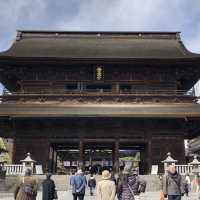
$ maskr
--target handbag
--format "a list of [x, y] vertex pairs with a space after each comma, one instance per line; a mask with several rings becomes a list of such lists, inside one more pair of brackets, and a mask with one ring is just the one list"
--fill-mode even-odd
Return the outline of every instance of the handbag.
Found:
[[130, 191], [133, 198], [132, 200], [136, 200], [135, 199], [134, 193], [130, 185], [128, 183], [128, 187]]
[[22, 189], [27, 196], [34, 196], [35, 194], [35, 192], [34, 192], [32, 187], [29, 185], [25, 185], [24, 176], [22, 182], [23, 183], [22, 188]]
[[164, 194], [163, 191], [161, 191], [160, 196], [160, 200], [165, 200]]

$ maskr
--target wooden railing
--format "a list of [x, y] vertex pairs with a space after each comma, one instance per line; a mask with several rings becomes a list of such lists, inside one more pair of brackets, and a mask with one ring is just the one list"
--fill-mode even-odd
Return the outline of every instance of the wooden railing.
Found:
[[6, 164], [5, 163], [4, 168], [6, 171], [6, 175], [19, 175], [23, 174], [24, 170], [24, 169], [23, 165], [19, 164]]
[[103, 89], [96, 89], [78, 90], [59, 90], [51, 91], [53, 90], [43, 89], [45, 90], [40, 90], [28, 92], [18, 92], [8, 93], [4, 93], [3, 96], [15, 96], [42, 95], [75, 95], [82, 94], [80, 95], [96, 94], [100, 94], [119, 95], [123, 94], [128, 95], [142, 95], [140, 96], [152, 95], [163, 96], [161, 95], [172, 96], [194, 96], [194, 94], [189, 91], [183, 90], [123, 90], [115, 91]]

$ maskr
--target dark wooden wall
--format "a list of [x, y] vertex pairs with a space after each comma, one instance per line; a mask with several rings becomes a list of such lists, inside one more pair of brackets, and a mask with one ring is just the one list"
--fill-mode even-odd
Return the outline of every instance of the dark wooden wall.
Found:
[[152, 164], [160, 164], [160, 162], [166, 158], [167, 152], [171, 152], [174, 158], [179, 160], [181, 164], [185, 162], [184, 137], [184, 130], [181, 121], [162, 119], [153, 120], [151, 119], [133, 119], [129, 118], [125, 119], [109, 118], [67, 118], [65, 119], [33, 119], [31, 120], [23, 119], [16, 121], [15, 126], [16, 130], [15, 141], [15, 145], [14, 162], [19, 164], [19, 160], [24, 159], [27, 152], [31, 152], [33, 158], [45, 167], [50, 166], [51, 159], [50, 150], [51, 144], [58, 142], [60, 143], [71, 142], [75, 141], [79, 143], [79, 141], [91, 141], [95, 143], [112, 141], [111, 142], [119, 141], [119, 146], [122, 144], [145, 144], [145, 148], [143, 152], [143, 158], [148, 165], [149, 171]]

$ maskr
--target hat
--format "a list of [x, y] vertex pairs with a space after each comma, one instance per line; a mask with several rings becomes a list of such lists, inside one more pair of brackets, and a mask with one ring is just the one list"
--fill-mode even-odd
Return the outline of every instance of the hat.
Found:
[[102, 179], [106, 180], [111, 178], [111, 175], [109, 171], [108, 170], [104, 170], [102, 173]]
[[81, 169], [80, 168], [77, 172], [77, 174], [82, 174], [83, 173]]

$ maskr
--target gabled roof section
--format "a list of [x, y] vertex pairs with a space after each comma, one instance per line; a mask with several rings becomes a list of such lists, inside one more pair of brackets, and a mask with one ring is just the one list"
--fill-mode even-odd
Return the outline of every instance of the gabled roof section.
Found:
[[0, 53], [0, 58], [37, 58], [76, 59], [152, 59], [175, 59], [200, 57], [200, 55], [189, 52], [182, 43], [179, 32], [76, 32], [54, 31], [18, 31], [17, 34], [16, 40], [13, 44], [10, 49], [4, 52]]

